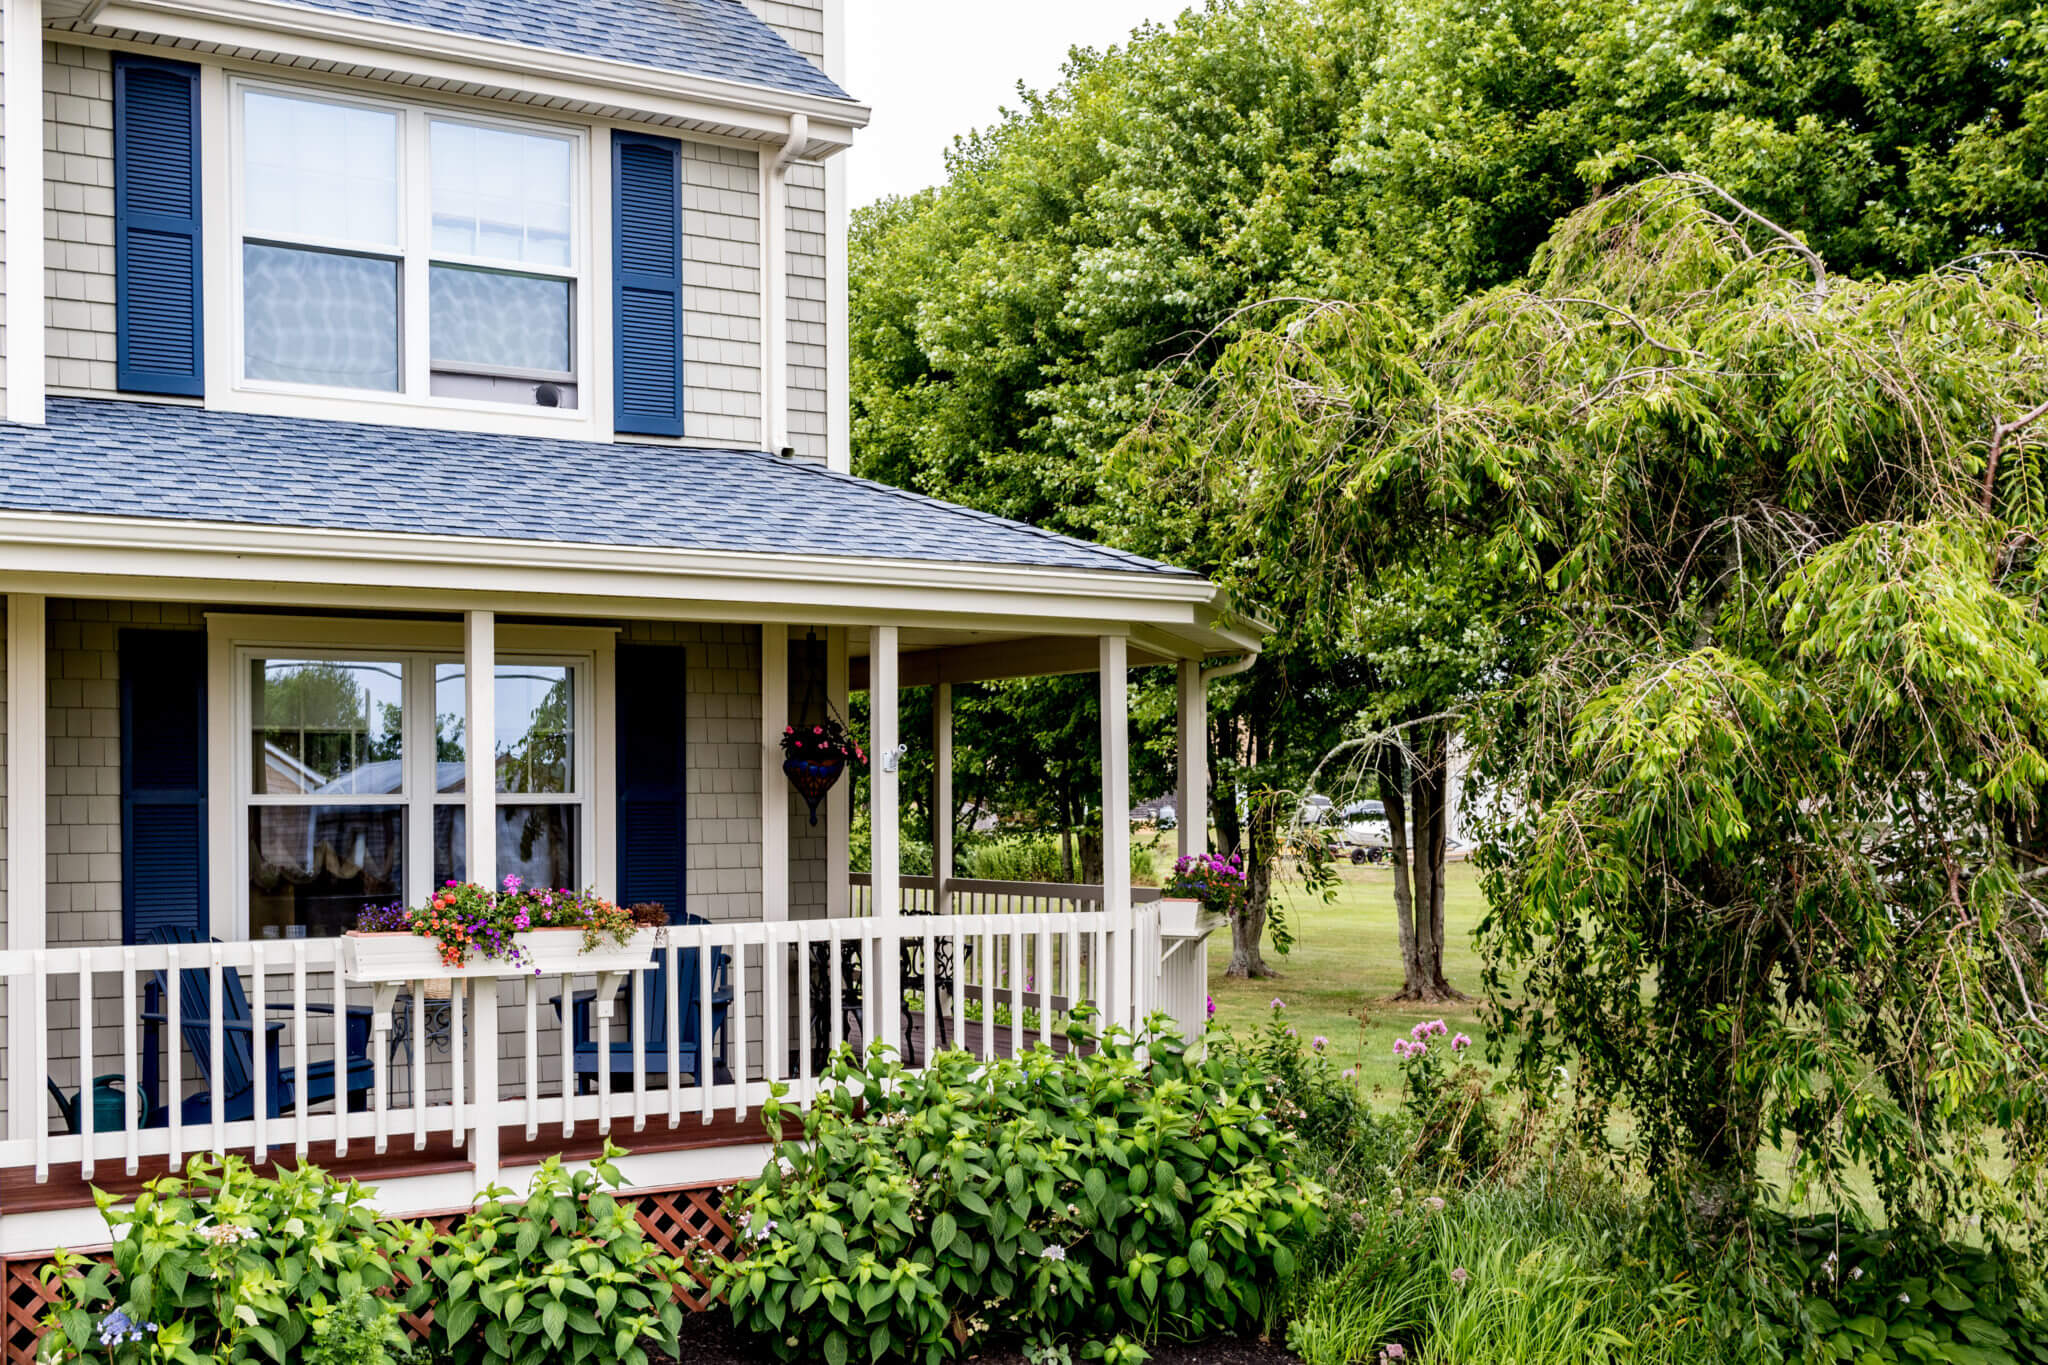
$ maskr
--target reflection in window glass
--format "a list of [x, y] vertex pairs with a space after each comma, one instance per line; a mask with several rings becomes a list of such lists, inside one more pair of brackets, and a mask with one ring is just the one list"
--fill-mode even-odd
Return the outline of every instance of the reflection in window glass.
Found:
[[398, 116], [394, 111], [256, 90], [244, 91], [244, 219], [248, 235], [281, 236], [391, 246], [398, 242]]
[[403, 900], [404, 809], [399, 806], [316, 806], [260, 806], [249, 810], [249, 925], [253, 938], [332, 937], [352, 928], [364, 904], [387, 904]]
[[[576, 839], [581, 807], [571, 804], [498, 806], [497, 877], [518, 876], [525, 887], [574, 889], [580, 886]], [[466, 854], [466, 807], [446, 804], [434, 808], [434, 885], [467, 879]]]
[[434, 365], [541, 371], [566, 375], [570, 370], [570, 286], [567, 281], [455, 266], [434, 265], [430, 275], [431, 358]]
[[433, 227], [432, 249], [435, 253], [529, 265], [567, 268], [571, 263], [571, 142], [565, 138], [435, 119], [430, 132]]
[[399, 388], [398, 263], [387, 259], [248, 243], [244, 245], [244, 370], [247, 378], [385, 391]]
[[252, 789], [256, 794], [345, 795], [396, 794], [403, 790], [403, 665], [397, 662], [257, 658], [251, 661], [253, 753]]
[[[496, 721], [495, 760], [498, 792], [521, 794], [570, 794], [574, 792], [574, 669], [567, 665], [507, 663], [498, 664], [495, 671]], [[436, 750], [441, 769], [439, 791], [452, 792], [465, 790], [460, 767], [467, 757], [462, 721], [466, 712], [465, 669], [462, 664], [440, 664], [436, 670]]]

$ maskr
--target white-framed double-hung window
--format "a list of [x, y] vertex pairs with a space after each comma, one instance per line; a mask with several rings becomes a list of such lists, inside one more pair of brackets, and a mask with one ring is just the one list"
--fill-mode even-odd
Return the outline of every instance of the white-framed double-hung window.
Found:
[[590, 295], [583, 218], [589, 147], [582, 131], [350, 95], [238, 79], [229, 87], [236, 131], [232, 196], [236, 234], [234, 272], [236, 376], [242, 388], [546, 410], [578, 410]]
[[[327, 937], [351, 928], [364, 905], [421, 902], [435, 885], [468, 878], [467, 849], [465, 666], [460, 654], [432, 647], [378, 648], [370, 636], [325, 639], [311, 634], [274, 643], [236, 642], [232, 645], [234, 731], [235, 829], [243, 863], [236, 874], [241, 925], [254, 938]], [[582, 889], [594, 884], [596, 672], [594, 653], [501, 652], [495, 666], [496, 875], [519, 877], [526, 885]]]

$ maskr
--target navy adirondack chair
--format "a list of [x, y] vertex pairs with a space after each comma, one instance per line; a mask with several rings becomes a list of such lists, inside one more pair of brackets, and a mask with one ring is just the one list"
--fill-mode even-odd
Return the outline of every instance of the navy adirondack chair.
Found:
[[[678, 980], [672, 983], [667, 966], [668, 950], [658, 948], [653, 952], [654, 970], [638, 974], [647, 1029], [644, 1040], [636, 1041], [628, 986], [621, 990], [609, 1030], [610, 1075], [630, 1079], [634, 1071], [636, 1046], [642, 1051], [646, 1075], [666, 1079], [669, 1065], [668, 1002], [672, 990], [676, 996], [680, 1033], [676, 1047], [678, 1072], [703, 1082], [707, 1076], [702, 1038], [702, 973], [698, 948], [678, 951]], [[597, 1039], [593, 1007], [596, 991], [580, 991], [573, 997], [572, 1058], [580, 1092], [594, 1087], [605, 1067]], [[730, 952], [715, 947], [711, 966], [711, 1046], [708, 1059], [714, 1071], [723, 1074], [726, 1020], [733, 999]], [[680, 923], [708, 923], [698, 916], [685, 916]], [[551, 998], [559, 1017], [561, 1002], [558, 996]]]
[[[254, 1020], [238, 970], [222, 968], [222, 1075], [212, 1076], [212, 1025], [209, 968], [203, 966], [179, 968], [179, 1024], [183, 1042], [206, 1089], [181, 1099], [181, 1122], [200, 1125], [212, 1120], [211, 1095], [219, 1089], [222, 1121], [233, 1122], [254, 1118], [256, 1038], [262, 1035], [266, 1118], [279, 1115], [336, 1098], [336, 1067], [332, 1058], [309, 1062], [304, 1077], [281, 1063], [283, 1022]], [[369, 1056], [370, 1009], [352, 1006], [345, 1015], [346, 1091], [352, 1108], [364, 1108], [374, 1083], [374, 1068]], [[167, 1021], [168, 971], [155, 971], [145, 989], [145, 1091], [153, 1102], [158, 1094], [158, 1027]], [[154, 930], [147, 938], [151, 944], [199, 944], [207, 942], [191, 929]], [[334, 1014], [332, 1005], [307, 1003], [308, 1014]], [[167, 1111], [152, 1102], [157, 1122], [167, 1122]], [[290, 1002], [269, 1001], [270, 1009], [292, 1009]]]

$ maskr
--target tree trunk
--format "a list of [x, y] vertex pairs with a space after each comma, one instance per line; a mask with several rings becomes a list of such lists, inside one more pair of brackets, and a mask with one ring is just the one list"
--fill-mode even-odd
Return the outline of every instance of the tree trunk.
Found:
[[1077, 883], [1074, 843], [1074, 831], [1078, 820], [1073, 808], [1071, 792], [1063, 788], [1060, 797], [1062, 865], [1062, 877], [1067, 884]]
[[1214, 790], [1216, 799], [1213, 804], [1216, 837], [1214, 851], [1225, 854], [1243, 852], [1242, 833], [1233, 792], [1216, 783]]
[[1224, 975], [1235, 978], [1268, 978], [1278, 974], [1262, 959], [1261, 946], [1267, 919], [1267, 906], [1271, 893], [1271, 869], [1277, 853], [1277, 803], [1271, 797], [1260, 795], [1252, 799], [1245, 861], [1250, 907], [1232, 921], [1232, 953]]
[[1406, 754], [1395, 744], [1381, 746], [1376, 762], [1382, 805], [1390, 836], [1389, 859], [1393, 874], [1393, 887], [1399, 946], [1404, 966], [1404, 983], [1399, 998], [1409, 998], [1416, 989], [1415, 966], [1418, 959], [1410, 871], [1411, 862], [1408, 827]]
[[[1422, 738], [1405, 811], [1412, 829], [1412, 840], [1402, 840], [1396, 804], [1383, 793], [1395, 854], [1396, 907], [1401, 929], [1404, 982], [1394, 1000], [1430, 1004], [1468, 999], [1448, 982], [1444, 969], [1448, 775], [1448, 734], [1442, 726], [1432, 726]], [[1395, 764], [1406, 765], [1397, 750]]]

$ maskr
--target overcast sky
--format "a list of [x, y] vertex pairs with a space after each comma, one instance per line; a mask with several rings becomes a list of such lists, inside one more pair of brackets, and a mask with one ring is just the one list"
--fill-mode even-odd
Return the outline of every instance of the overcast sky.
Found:
[[1017, 81], [1039, 90], [1055, 82], [1069, 47], [1120, 44], [1141, 21], [1173, 19], [1191, 0], [856, 0], [847, 0], [848, 84], [851, 94], [873, 107], [873, 124], [856, 135], [847, 165], [852, 205], [857, 207], [889, 194], [913, 192], [943, 179], [943, 155], [956, 135], [993, 122], [999, 107], [1014, 106]]

